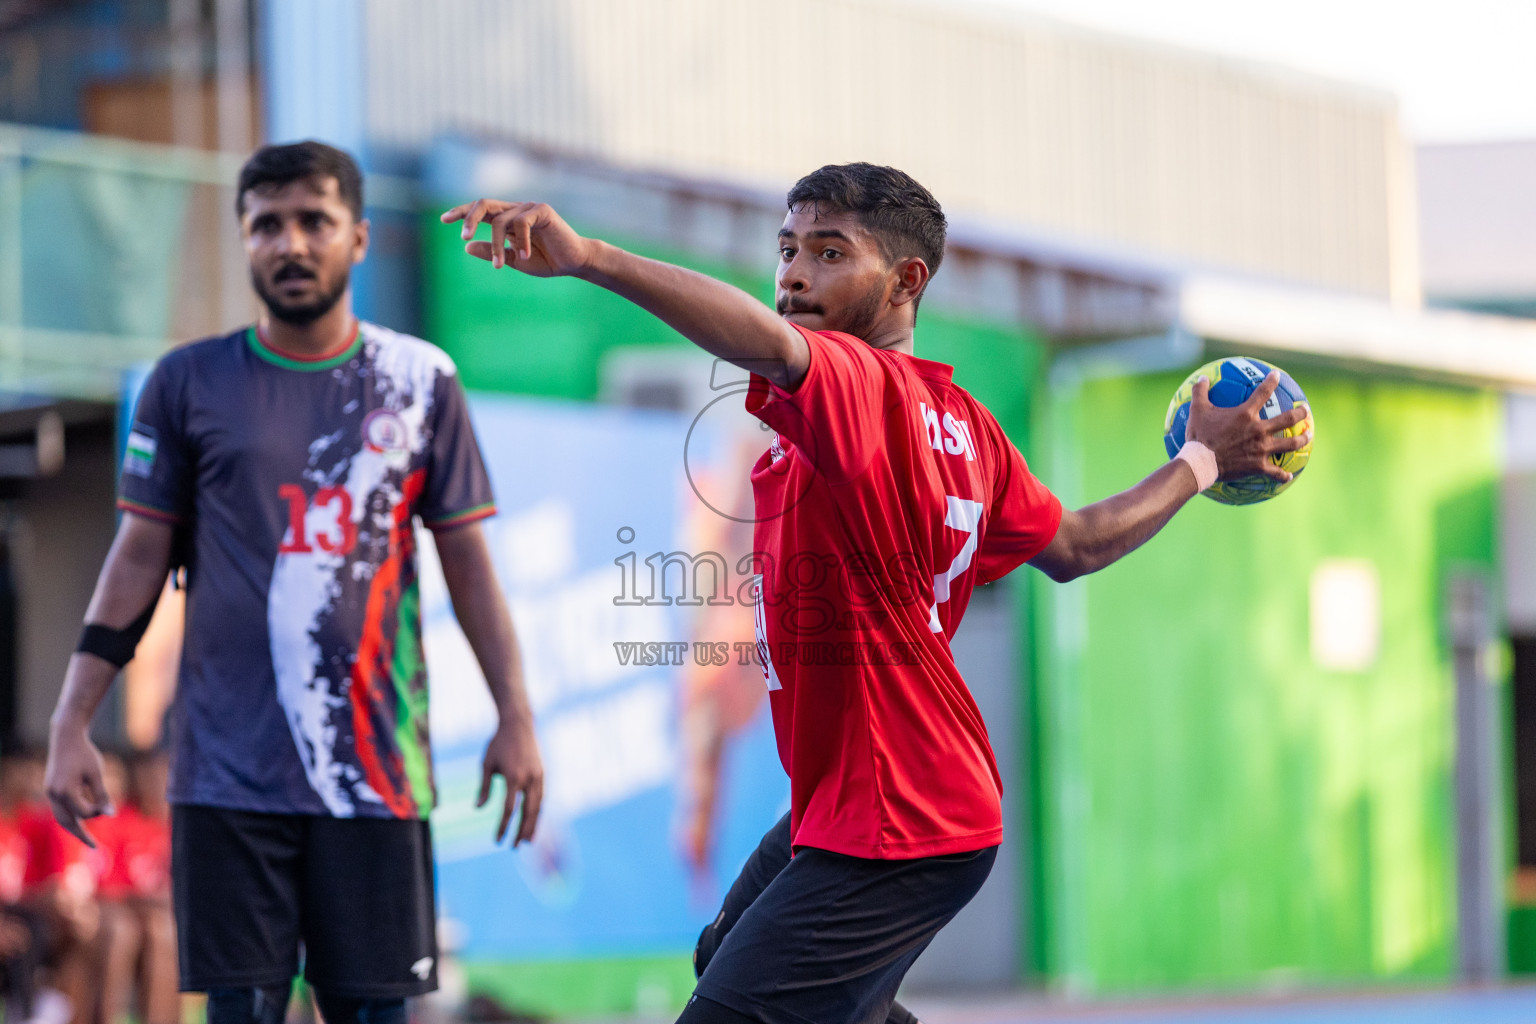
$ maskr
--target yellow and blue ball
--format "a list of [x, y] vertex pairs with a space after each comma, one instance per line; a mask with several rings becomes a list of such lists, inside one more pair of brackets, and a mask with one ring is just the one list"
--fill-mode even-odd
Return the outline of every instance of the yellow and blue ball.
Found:
[[[1246, 400], [1274, 367], [1259, 360], [1245, 357], [1234, 357], [1211, 361], [1192, 372], [1175, 392], [1165, 417], [1164, 444], [1169, 458], [1174, 457], [1184, 444], [1194, 383], [1203, 375], [1210, 380], [1209, 398], [1212, 404], [1221, 407], [1235, 407]], [[1223, 504], [1244, 505], [1268, 500], [1289, 487], [1307, 465], [1314, 441], [1309, 440], [1305, 446], [1294, 451], [1277, 453], [1269, 456], [1274, 465], [1293, 474], [1291, 480], [1283, 481], [1261, 474], [1221, 480], [1203, 493]], [[1290, 375], [1281, 369], [1279, 385], [1260, 413], [1263, 420], [1278, 417], [1297, 405], [1308, 406], [1306, 396]], [[1311, 417], [1283, 431], [1285, 437], [1295, 436], [1309, 429]]]

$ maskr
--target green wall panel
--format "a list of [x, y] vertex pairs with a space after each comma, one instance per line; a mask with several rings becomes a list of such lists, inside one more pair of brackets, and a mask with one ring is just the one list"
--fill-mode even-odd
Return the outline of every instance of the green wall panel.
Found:
[[[1264, 505], [1236, 509], [1198, 498], [1152, 543], [1102, 573], [1063, 586], [1035, 583], [1040, 644], [1038, 703], [1044, 857], [1039, 874], [1039, 969], [1075, 988], [1092, 991], [1293, 984], [1388, 978], [1443, 978], [1452, 966], [1454, 926], [1454, 826], [1451, 798], [1453, 691], [1441, 626], [1441, 589], [1447, 568], [1493, 563], [1493, 499], [1500, 421], [1498, 399], [1484, 394], [1314, 371], [1302, 381], [1313, 403], [1319, 432], [1311, 465], [1293, 489]], [[1050, 433], [1040, 474], [1072, 505], [1094, 500], [1134, 484], [1163, 460], [1159, 433], [1166, 404], [1180, 374], [1074, 382], [1063, 374], [1039, 422]], [[1314, 666], [1309, 649], [1309, 587], [1312, 570], [1327, 558], [1368, 559], [1380, 575], [1382, 639], [1378, 662], [1365, 672], [1330, 672]]]
[[1525, 976], [1536, 974], [1536, 907], [1526, 906], [1515, 906], [1510, 908], [1507, 920], [1507, 947], [1508, 969], [1511, 974]]

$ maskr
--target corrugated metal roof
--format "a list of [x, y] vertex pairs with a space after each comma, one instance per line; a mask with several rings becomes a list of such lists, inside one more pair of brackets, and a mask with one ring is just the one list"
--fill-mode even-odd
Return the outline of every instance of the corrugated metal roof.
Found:
[[1417, 297], [1411, 162], [1389, 99], [1311, 76], [970, 8], [858, 0], [518, 0], [374, 0], [367, 6], [367, 118], [372, 145], [419, 151], [444, 132], [484, 132], [626, 164], [781, 188], [820, 164], [860, 159], [900, 166], [932, 189], [948, 209], [1248, 272], [1400, 299]]

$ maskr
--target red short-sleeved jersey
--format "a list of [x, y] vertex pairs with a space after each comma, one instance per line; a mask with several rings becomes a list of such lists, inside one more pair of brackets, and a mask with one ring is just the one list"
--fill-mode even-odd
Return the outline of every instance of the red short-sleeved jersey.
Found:
[[949, 644], [976, 583], [995, 580], [1038, 553], [1053, 539], [1061, 518], [1061, 504], [1031, 473], [989, 412], [952, 381], [950, 366], [873, 348], [852, 336], [799, 329], [812, 349], [808, 373], [792, 394], [754, 375], [746, 408], [778, 433], [754, 468], [757, 629], [781, 760], [790, 777], [793, 843], [866, 858], [903, 859], [980, 849], [1001, 842], [1001, 784], [982, 718], [955, 666]]

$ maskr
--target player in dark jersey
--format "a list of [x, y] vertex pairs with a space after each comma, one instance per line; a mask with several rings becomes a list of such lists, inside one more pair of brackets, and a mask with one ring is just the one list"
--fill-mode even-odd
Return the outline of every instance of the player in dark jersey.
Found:
[[979, 714], [948, 649], [974, 585], [996, 579], [1027, 561], [1059, 581], [1101, 569], [1148, 540], [1192, 497], [1220, 476], [1262, 472], [1284, 478], [1267, 456], [1306, 443], [1275, 433], [1302, 420], [1304, 409], [1262, 422], [1258, 411], [1277, 383], [1273, 375], [1242, 408], [1217, 409], [1197, 386], [1184, 454], [1127, 491], [1079, 510], [1066, 510], [1034, 476], [988, 412], [952, 380], [950, 368], [912, 355], [918, 301], [943, 255], [945, 219], [937, 201], [910, 177], [891, 168], [855, 164], [820, 168], [794, 185], [779, 238], [776, 311], [722, 282], [579, 236], [547, 205], [482, 199], [444, 213], [470, 239], [479, 223], [490, 222], [492, 240], [468, 242], [469, 254], [534, 276], [580, 276], [646, 308], [707, 351], [753, 372], [746, 407], [777, 433], [754, 467], [757, 639], [781, 758], [791, 781], [791, 812], [766, 835], [695, 950], [700, 979], [682, 1021], [867, 1024], [911, 1018], [892, 1002], [901, 978], [938, 930], [973, 896], [987, 876], [1001, 838], [1000, 780]]
[[453, 605], [497, 704], [500, 724], [483, 758], [482, 804], [498, 774], [507, 785], [496, 838], [503, 837], [522, 798], [515, 843], [533, 836], [541, 794], [542, 771], [511, 622], [479, 523], [495, 509], [454, 364], [438, 348], [353, 317], [349, 273], [368, 249], [360, 170], [346, 153], [315, 142], [260, 149], [240, 171], [237, 211], [262, 314], [255, 326], [170, 351], [152, 370], [136, 409], [121, 478], [121, 524], [89, 608], [79, 652], [70, 661], [51, 732], [47, 787], [57, 820], [88, 843], [84, 819], [110, 811], [87, 725], [122, 663], [128, 659], [172, 567], [184, 564], [187, 601], [185, 640], [172, 723], [173, 883], [183, 989], [208, 991], [210, 1024], [273, 1024], [283, 1019], [302, 942], [305, 972], [328, 1023], [404, 1024], [404, 998], [436, 988], [435, 897], [428, 815], [434, 802], [420, 618], [415, 522], [431, 529]]

